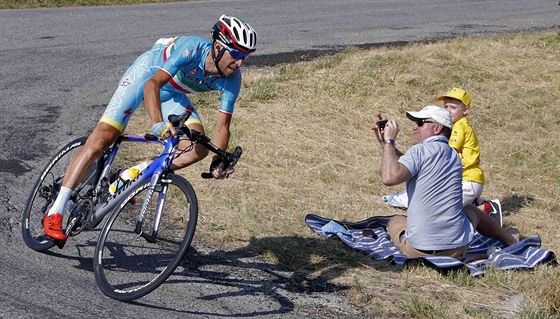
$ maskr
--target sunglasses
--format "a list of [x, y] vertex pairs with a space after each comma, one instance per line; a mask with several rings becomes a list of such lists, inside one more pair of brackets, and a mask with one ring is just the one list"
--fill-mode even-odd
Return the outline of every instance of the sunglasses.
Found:
[[249, 59], [249, 54], [243, 52], [235, 49], [230, 48], [224, 45], [224, 47], [230, 54], [235, 60], [246, 60], [248, 57]]
[[436, 123], [432, 121], [430, 121], [427, 119], [416, 119], [415, 122], [418, 127], [422, 127], [424, 124], [425, 123]]

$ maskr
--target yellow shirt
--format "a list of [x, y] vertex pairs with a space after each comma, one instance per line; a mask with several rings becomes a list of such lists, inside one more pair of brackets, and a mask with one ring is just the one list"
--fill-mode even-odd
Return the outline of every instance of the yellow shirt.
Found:
[[463, 169], [463, 180], [484, 184], [485, 183], [484, 174], [480, 167], [480, 153], [479, 142], [473, 129], [468, 122], [467, 118], [463, 117], [453, 124], [451, 136], [449, 140], [449, 145], [457, 151], [461, 158]]

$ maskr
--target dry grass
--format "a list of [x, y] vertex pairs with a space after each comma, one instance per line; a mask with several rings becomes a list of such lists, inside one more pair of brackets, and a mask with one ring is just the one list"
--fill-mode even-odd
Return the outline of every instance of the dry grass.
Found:
[[[469, 117], [478, 134], [482, 150], [482, 165], [487, 177], [484, 198], [500, 198], [506, 213], [505, 225], [520, 228], [522, 235], [542, 237], [543, 248], [560, 251], [560, 236], [558, 230], [560, 185], [559, 162], [560, 145], [557, 141], [560, 131], [560, 32], [479, 39], [467, 38], [431, 44], [413, 44], [397, 48], [354, 50], [308, 62], [263, 68], [248, 67], [245, 72], [243, 89], [234, 116], [232, 145], [241, 145], [245, 151], [233, 177], [225, 181], [203, 180], [198, 176], [209, 165], [207, 160], [181, 172], [196, 188], [200, 203], [200, 219], [195, 240], [214, 242], [216, 246], [253, 250], [291, 270], [334, 282], [353, 285], [347, 293], [352, 303], [364, 312], [364, 317], [387, 318], [512, 318], [560, 318], [560, 279], [558, 267], [541, 266], [536, 271], [506, 272], [490, 272], [482, 278], [474, 279], [463, 273], [443, 275], [431, 269], [418, 267], [402, 270], [382, 262], [375, 262], [335, 241], [320, 238], [304, 224], [305, 214], [313, 213], [337, 219], [357, 221], [375, 215], [388, 215], [400, 212], [383, 205], [381, 196], [403, 188], [382, 186], [378, 177], [380, 151], [371, 129], [377, 111], [398, 120], [402, 128], [397, 143], [403, 151], [410, 146], [412, 125], [404, 116], [405, 110], [416, 110], [428, 104], [437, 104], [435, 97], [453, 86], [462, 86], [473, 95], [473, 110]], [[212, 131], [218, 95], [212, 94], [191, 97], [204, 117], [207, 131]], [[147, 132], [148, 126], [133, 122], [128, 131]]]

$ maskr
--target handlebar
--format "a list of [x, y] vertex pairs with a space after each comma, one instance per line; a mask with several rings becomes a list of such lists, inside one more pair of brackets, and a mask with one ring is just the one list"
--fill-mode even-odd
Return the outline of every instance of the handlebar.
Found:
[[[178, 135], [186, 135], [189, 140], [202, 145], [212, 152], [221, 157], [224, 163], [224, 168], [227, 170], [232, 170], [237, 163], [242, 153], [242, 149], [240, 146], [236, 146], [235, 150], [232, 152], [223, 151], [211, 142], [211, 139], [203, 133], [190, 128], [185, 125], [186, 122], [192, 113], [192, 109], [187, 109], [182, 115], [176, 115], [172, 114], [168, 116], [168, 120], [174, 127], [178, 129]], [[204, 178], [213, 178], [210, 172], [200, 174]]]

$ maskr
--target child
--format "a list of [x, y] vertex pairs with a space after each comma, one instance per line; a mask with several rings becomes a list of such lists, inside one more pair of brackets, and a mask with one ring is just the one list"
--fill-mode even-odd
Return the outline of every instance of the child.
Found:
[[451, 136], [449, 140], [449, 145], [457, 151], [461, 158], [463, 169], [463, 201], [464, 205], [473, 203], [486, 213], [499, 221], [502, 225], [502, 218], [501, 205], [499, 200], [484, 201], [480, 197], [484, 188], [485, 179], [484, 174], [480, 166], [480, 150], [478, 140], [474, 130], [467, 120], [467, 115], [471, 107], [472, 96], [464, 90], [460, 88], [453, 88], [448, 92], [436, 99], [444, 102], [443, 107], [450, 113], [453, 123]]

